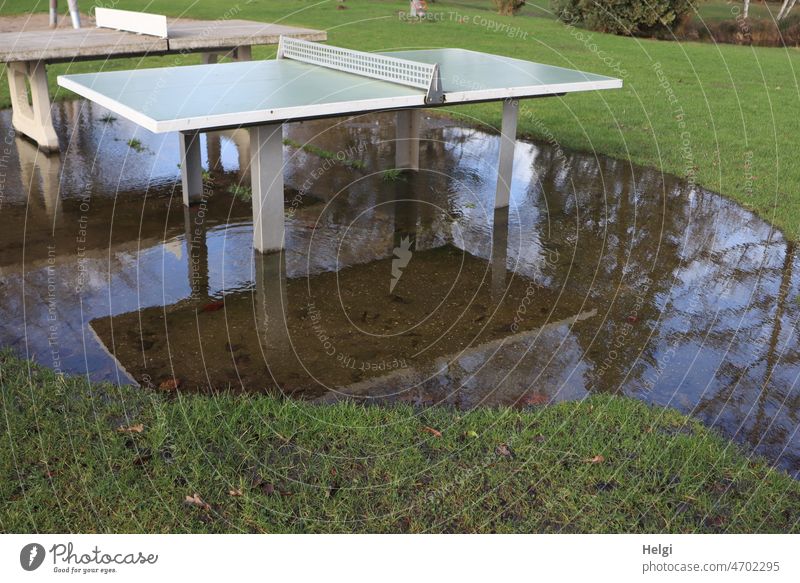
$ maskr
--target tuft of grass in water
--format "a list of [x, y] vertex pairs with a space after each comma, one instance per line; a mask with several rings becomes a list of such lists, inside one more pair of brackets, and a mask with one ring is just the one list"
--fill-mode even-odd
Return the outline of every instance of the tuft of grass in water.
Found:
[[300, 149], [307, 153], [314, 155], [326, 160], [335, 160], [345, 166], [356, 169], [364, 169], [365, 165], [363, 161], [340, 156], [336, 153], [316, 146], [312, 144], [303, 144], [289, 138], [285, 138], [282, 144], [298, 149]]
[[126, 142], [129, 147], [133, 150], [138, 153], [144, 153], [147, 149], [138, 138], [131, 138]]
[[244, 202], [248, 202], [252, 200], [252, 188], [249, 186], [236, 183], [238, 184], [233, 184], [228, 187], [227, 191], [231, 194], [236, 198]]
[[382, 172], [382, 179], [387, 182], [396, 182], [404, 179], [404, 170], [395, 168], [396, 169], [389, 169]]
[[3, 429], [0, 437], [0, 528], [5, 532], [447, 532], [735, 532], [800, 532], [800, 484], [676, 411], [649, 406], [629, 398], [606, 395], [546, 407], [477, 409], [469, 412], [401, 405], [382, 407], [343, 402], [324, 406], [263, 395], [165, 395], [135, 387], [88, 383], [84, 378], [61, 376], [0, 351], [0, 385]]

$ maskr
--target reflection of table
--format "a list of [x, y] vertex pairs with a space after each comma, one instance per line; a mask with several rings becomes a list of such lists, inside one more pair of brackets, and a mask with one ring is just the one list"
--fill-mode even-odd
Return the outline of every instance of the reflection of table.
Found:
[[13, 114], [13, 126], [20, 133], [35, 141], [44, 151], [58, 151], [59, 143], [50, 115], [51, 106], [45, 65], [51, 63], [139, 56], [176, 54], [174, 63], [179, 64], [183, 54], [194, 52], [214, 53], [214, 58], [205, 58], [206, 63], [216, 59], [216, 54], [231, 54], [235, 60], [250, 60], [251, 46], [276, 44], [281, 35], [311, 40], [325, 40], [328, 35], [323, 31], [242, 20], [219, 20], [213, 21], [180, 20], [169, 23], [169, 37], [166, 38], [98, 28], [34, 30], [0, 34], [0, 61], [6, 64]]

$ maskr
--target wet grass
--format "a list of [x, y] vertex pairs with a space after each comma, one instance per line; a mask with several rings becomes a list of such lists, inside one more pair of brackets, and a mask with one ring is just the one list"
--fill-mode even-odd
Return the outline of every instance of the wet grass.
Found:
[[757, 460], [748, 460], [738, 448], [680, 414], [624, 398], [600, 396], [580, 402], [526, 410], [483, 409], [463, 414], [440, 408], [365, 407], [347, 402], [325, 407], [261, 396], [192, 397], [87, 383], [79, 378], [61, 377], [0, 352], [0, 389], [2, 393], [2, 434], [0, 448], [0, 532], [443, 532], [797, 532], [800, 528], [800, 484]]
[[381, 177], [383, 181], [388, 182], [396, 182], [404, 180], [404, 169], [393, 168], [385, 170], [381, 173]]
[[[665, 170], [732, 198], [784, 229], [790, 238], [800, 238], [800, 167], [787, 140], [800, 132], [800, 116], [795, 115], [800, 91], [795, 71], [800, 67], [800, 53], [796, 50], [656, 41], [587, 33], [546, 18], [505, 17], [458, 2], [430, 3], [431, 13], [442, 13], [438, 20], [423, 23], [411, 22], [397, 14], [408, 10], [408, 2], [373, 2], [350, 0], [342, 11], [338, 2], [275, 0], [236, 5], [235, 17], [329, 29], [330, 43], [365, 50], [383, 50], [437, 46], [462, 47], [622, 77], [625, 89], [525, 102], [519, 124], [520, 134], [546, 139], [574, 149], [593, 151]], [[150, 66], [199, 63], [199, 55], [175, 56], [51, 65], [50, 81], [54, 88], [56, 74]], [[156, 0], [148, 4], [148, 11], [210, 19], [220, 19], [231, 6], [222, 1]], [[471, 121], [498, 127], [501, 112], [499, 104], [481, 104], [451, 109]], [[8, 14], [47, 9], [47, 3], [10, 0], [3, 5]], [[275, 47], [257, 47], [254, 58], [272, 58]], [[0, 79], [0, 105], [9, 105], [6, 83]], [[137, 1], [120, 0], [117, 8], [142, 9]], [[69, 92], [61, 91], [58, 98], [73, 97]], [[659, 191], [648, 196], [664, 196]]]
[[127, 141], [128, 147], [138, 153], [142, 153], [146, 151], [146, 148], [139, 139], [133, 138]]
[[248, 202], [252, 200], [252, 188], [248, 185], [236, 183], [228, 186], [227, 191], [232, 195], [239, 200], [243, 202]]
[[319, 147], [309, 143], [303, 144], [289, 138], [283, 139], [283, 144], [303, 151], [307, 153], [318, 157], [324, 160], [331, 160], [353, 169], [364, 169], [365, 165], [363, 161], [346, 157], [343, 153], [337, 153]]

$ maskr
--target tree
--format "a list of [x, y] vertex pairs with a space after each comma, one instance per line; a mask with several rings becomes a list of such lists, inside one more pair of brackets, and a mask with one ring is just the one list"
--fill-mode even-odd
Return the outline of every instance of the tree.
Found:
[[525, 4], [525, 0], [492, 0], [495, 7], [500, 15], [515, 15]]
[[592, 30], [631, 36], [646, 36], [663, 29], [670, 29], [678, 24], [692, 7], [692, 0], [607, 0], [603, 2], [596, 0], [551, 0], [554, 12], [561, 21], [575, 25], [580, 24]]
[[778, 21], [782, 20], [787, 17], [790, 12], [795, 5], [798, 0], [784, 0], [780, 10], [777, 16]]

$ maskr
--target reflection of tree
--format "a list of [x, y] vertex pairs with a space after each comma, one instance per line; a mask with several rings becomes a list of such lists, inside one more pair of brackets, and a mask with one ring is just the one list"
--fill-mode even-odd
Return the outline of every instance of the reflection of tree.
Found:
[[569, 154], [559, 160], [554, 148], [542, 148], [535, 165], [540, 191], [539, 204], [547, 210], [548, 222], [540, 227], [547, 244], [558, 248], [562, 261], [551, 266], [551, 285], [567, 286], [602, 313], [601, 324], [587, 322], [574, 330], [592, 368], [587, 381], [598, 390], [620, 390], [649, 400], [676, 405], [777, 457], [794, 431], [799, 398], [789, 390], [796, 379], [800, 357], [792, 332], [797, 310], [792, 298], [794, 247], [774, 235], [767, 225], [720, 197], [693, 190], [669, 175], [586, 154]]

